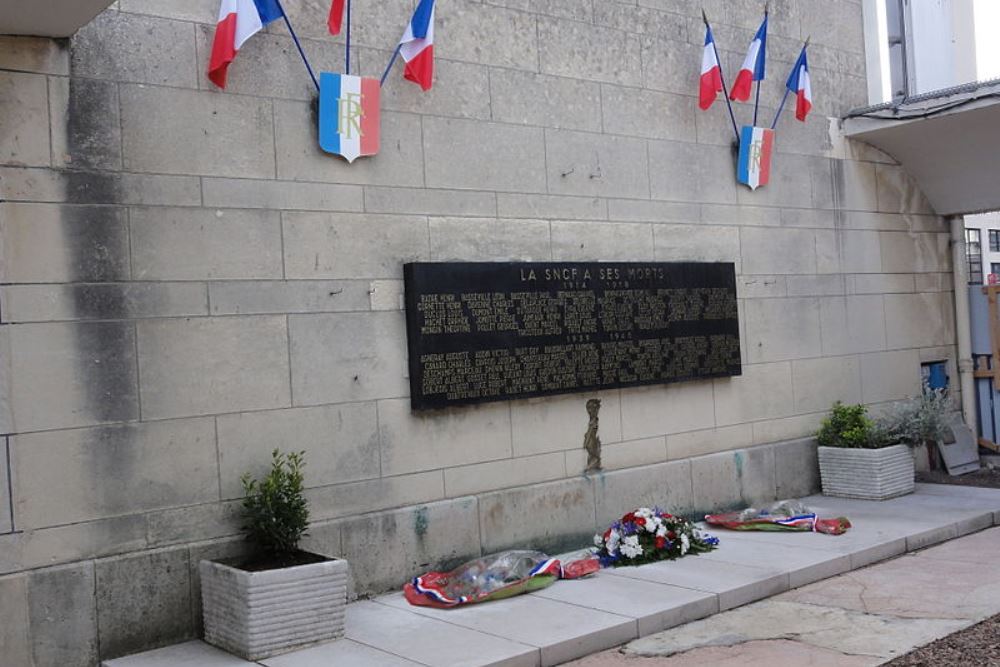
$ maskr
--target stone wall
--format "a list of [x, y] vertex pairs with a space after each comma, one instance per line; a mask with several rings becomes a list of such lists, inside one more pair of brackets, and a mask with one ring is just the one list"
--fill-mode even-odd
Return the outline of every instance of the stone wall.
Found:
[[[557, 547], [573, 544], [636, 502], [657, 502], [693, 512], [809, 492], [815, 485], [812, 443], [767, 444], [809, 435], [834, 399], [880, 404], [918, 391], [920, 361], [955, 358], [948, 230], [890, 157], [840, 138], [835, 118], [866, 101], [861, 9], [853, 0], [772, 1], [769, 74], [762, 96], [762, 118], [769, 122], [802, 39], [809, 34], [816, 111], [805, 125], [784, 116], [770, 185], [755, 192], [736, 186], [728, 116], [721, 101], [707, 113], [696, 110], [697, 74], [704, 35], [698, 2], [554, 0], [437, 0], [435, 89], [424, 94], [394, 71], [383, 91], [382, 152], [349, 165], [318, 150], [312, 86], [282, 25], [249, 40], [231, 68], [229, 89], [220, 94], [204, 76], [218, 0], [120, 0], [68, 41], [0, 37], [0, 640], [16, 665], [81, 665], [198, 634], [197, 559], [237, 552], [239, 474], [263, 470], [271, 448], [305, 449], [314, 520], [310, 547], [350, 558], [358, 592], [386, 589], [425, 567], [516, 544]], [[401, 275], [404, 261], [447, 260], [723, 260], [736, 262], [745, 366], [743, 377], [600, 393], [607, 474], [584, 478], [585, 394], [415, 414], [409, 412]], [[356, 1], [352, 61], [366, 75], [379, 76], [412, 9], [412, 0]], [[731, 78], [759, 20], [760, 2], [705, 2]], [[284, 1], [316, 68], [341, 71], [344, 44], [324, 33], [328, 0]], [[749, 121], [751, 107], [737, 104], [740, 121]]]

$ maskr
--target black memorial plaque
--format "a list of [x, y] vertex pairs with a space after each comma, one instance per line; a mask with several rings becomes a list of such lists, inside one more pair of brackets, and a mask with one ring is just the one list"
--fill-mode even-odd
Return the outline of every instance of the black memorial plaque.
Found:
[[568, 262], [478, 263], [450, 262], [446, 263], [411, 263], [404, 266], [406, 314], [412, 408], [416, 410], [537, 396], [738, 375], [741, 371], [734, 263], [624, 263]]

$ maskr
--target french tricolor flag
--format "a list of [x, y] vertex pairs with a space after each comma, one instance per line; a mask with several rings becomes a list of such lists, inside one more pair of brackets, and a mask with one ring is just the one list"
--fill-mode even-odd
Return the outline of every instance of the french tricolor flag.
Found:
[[764, 80], [765, 76], [765, 65], [767, 26], [768, 18], [765, 12], [765, 17], [750, 45], [745, 59], [733, 85], [730, 95], [731, 100], [745, 101], [749, 99], [753, 82]]
[[721, 67], [717, 57], [713, 35], [710, 27], [706, 25], [706, 33], [700, 79], [699, 107], [703, 110], [709, 109], [716, 99], [718, 92], [723, 91]]
[[807, 62], [806, 47], [803, 48], [787, 81], [786, 87], [791, 92], [796, 94], [797, 98], [795, 117], [800, 121], [805, 121], [807, 115], [812, 107], [812, 100], [810, 76]]
[[400, 41], [400, 54], [405, 62], [404, 78], [420, 85], [423, 90], [428, 90], [432, 87], [433, 77], [433, 42], [434, 0], [420, 0], [411, 20], [406, 29]]
[[208, 78], [220, 88], [225, 88], [228, 67], [245, 41], [261, 30], [263, 26], [282, 17], [283, 13], [277, 0], [222, 0], [207, 73]]

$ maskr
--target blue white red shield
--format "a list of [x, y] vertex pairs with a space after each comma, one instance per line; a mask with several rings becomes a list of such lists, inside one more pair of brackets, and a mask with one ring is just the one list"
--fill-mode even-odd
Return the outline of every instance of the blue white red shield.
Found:
[[770, 129], [744, 125], [741, 129], [737, 178], [738, 182], [748, 186], [753, 190], [768, 183], [769, 179], [774, 139], [774, 131]]
[[319, 144], [324, 151], [341, 156], [351, 162], [359, 156], [377, 154], [379, 147], [379, 134], [380, 120], [379, 103], [380, 83], [378, 79], [322, 72], [320, 76], [319, 119]]

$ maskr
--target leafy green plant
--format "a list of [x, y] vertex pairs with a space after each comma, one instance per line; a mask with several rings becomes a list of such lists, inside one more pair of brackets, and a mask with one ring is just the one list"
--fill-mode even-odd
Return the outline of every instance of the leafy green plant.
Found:
[[272, 454], [272, 463], [270, 473], [260, 480], [254, 479], [248, 473], [240, 477], [245, 495], [243, 506], [246, 523], [242, 528], [249, 539], [257, 543], [264, 552], [276, 555], [290, 554], [296, 551], [300, 540], [306, 533], [309, 517], [307, 503], [303, 495], [303, 484], [304, 452], [284, 454], [275, 449]]
[[868, 415], [866, 406], [860, 404], [854, 405], [845, 405], [838, 400], [833, 406], [830, 415], [823, 420], [817, 438], [821, 446], [849, 448], [879, 448], [889, 444], [888, 434]]
[[878, 423], [894, 441], [916, 446], [928, 441], [943, 441], [949, 434], [948, 415], [954, 407], [946, 389], [931, 389], [925, 386], [922, 395], [897, 402], [888, 407]]

